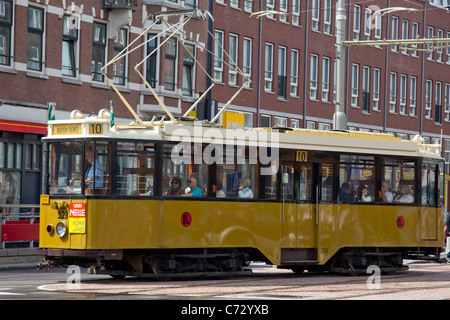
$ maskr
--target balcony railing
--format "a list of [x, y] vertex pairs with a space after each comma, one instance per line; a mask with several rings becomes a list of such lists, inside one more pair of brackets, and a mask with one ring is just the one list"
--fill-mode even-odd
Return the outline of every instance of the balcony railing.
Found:
[[103, 0], [103, 8], [106, 9], [110, 10], [119, 9], [129, 9], [133, 10], [133, 11], [137, 9], [137, 0]]

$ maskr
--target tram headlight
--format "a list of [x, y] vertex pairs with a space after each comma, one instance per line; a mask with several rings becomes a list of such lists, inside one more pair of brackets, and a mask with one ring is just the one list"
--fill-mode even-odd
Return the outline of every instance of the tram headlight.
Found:
[[56, 226], [56, 233], [59, 237], [63, 237], [66, 234], [67, 230], [67, 226], [66, 222], [62, 221], [63, 222], [59, 222]]

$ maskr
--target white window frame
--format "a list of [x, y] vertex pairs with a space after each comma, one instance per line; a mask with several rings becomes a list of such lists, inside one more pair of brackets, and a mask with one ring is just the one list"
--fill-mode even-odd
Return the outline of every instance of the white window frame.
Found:
[[322, 60], [322, 101], [325, 102], [329, 102], [330, 81], [330, 58], [328, 57], [323, 57]]
[[[287, 13], [288, 9], [288, 1], [290, 0], [280, 0], [280, 12], [285, 13]], [[280, 22], [287, 23], [287, 14], [285, 15], [281, 14], [283, 15], [279, 15], [279, 18]]]
[[[370, 68], [369, 66], [363, 66], [362, 90], [363, 94], [362, 111], [368, 113], [370, 112]], [[366, 96], [369, 95], [369, 102], [368, 100], [369, 105], [367, 106], [368, 110], [365, 110], [364, 106], [365, 102], [364, 96], [365, 96], [366, 93]]]
[[432, 106], [432, 95], [433, 87], [432, 80], [427, 79], [426, 81], [425, 92], [425, 118], [428, 119], [433, 119], [431, 118]]
[[[419, 26], [417, 22], [412, 22], [411, 29], [411, 39], [417, 39], [419, 36]], [[417, 50], [412, 50], [411, 52], [411, 56], [416, 57], [418, 57]], [[412, 49], [413, 48], [417, 48], [419, 46], [416, 44], [411, 44]]]
[[444, 120], [446, 121], [450, 121], [450, 83], [446, 83], [445, 86], [444, 91], [445, 107], [443, 108], [444, 110]]
[[[410, 38], [408, 38], [409, 30], [409, 21], [405, 19], [403, 19], [402, 22], [402, 40], [406, 40]], [[408, 55], [408, 51], [406, 48], [406, 46], [405, 46], [401, 49], [401, 53], [405, 55]]]
[[287, 65], [287, 48], [283, 46], [279, 46], [278, 51], [278, 77], [279, 83], [278, 81], [278, 86], [280, 86], [280, 78], [284, 76], [284, 95], [280, 95], [280, 90], [278, 90], [278, 97], [285, 99], [286, 99], [287, 93], [287, 69], [286, 71]]
[[[433, 61], [433, 51], [435, 50], [430, 50], [431, 46], [434, 46], [431, 44], [427, 44], [427, 50], [428, 48], [427, 55], [427, 60], [432, 61]], [[432, 39], [434, 36], [434, 27], [430, 26], [428, 26], [427, 31], [427, 37], [428, 39]]]
[[380, 88], [381, 70], [378, 68], [374, 68], [373, 81], [373, 92], [372, 96], [373, 106], [373, 110], [379, 111], [380, 110], [379, 106], [380, 96]]
[[[269, 11], [274, 11], [275, 5], [275, 0], [266, 0], [266, 10]], [[273, 14], [269, 14], [265, 16], [270, 19], [274, 19], [274, 18]]]
[[229, 38], [229, 77], [228, 81], [229, 85], [237, 85], [237, 79], [238, 59], [238, 53], [239, 39], [237, 34], [234, 34], [230, 33]]
[[252, 13], [253, 11], [253, 0], [244, 0], [244, 11], [248, 13]]
[[300, 24], [300, 0], [292, 0], [292, 24], [295, 26], [299, 26]]
[[[440, 63], [443, 63], [443, 47], [442, 49], [443, 44], [442, 43], [435, 45], [437, 46], [436, 53], [436, 61]], [[444, 32], [442, 29], [438, 29], [437, 32], [437, 38], [443, 38], [444, 36]]]
[[400, 77], [400, 111], [399, 109], [400, 114], [405, 115], [406, 115], [406, 111], [407, 95], [407, 75], [403, 74], [401, 74]]
[[371, 36], [372, 24], [372, 9], [368, 8], [365, 8], [364, 30], [364, 39], [366, 40], [370, 40]]
[[[243, 72], [246, 77], [251, 80], [252, 66], [252, 39], [250, 38], [244, 37], [243, 42]], [[250, 88], [250, 83], [246, 84], [246, 88]]]
[[224, 31], [216, 29], [215, 32], [215, 39], [216, 39], [215, 43], [214, 54], [215, 54], [214, 59], [214, 80], [219, 82], [222, 83], [223, 81], [223, 55], [224, 35]]
[[313, 100], [317, 100], [318, 80], [318, 55], [314, 54], [311, 54], [310, 61], [310, 99]]
[[353, 62], [352, 67], [352, 78], [351, 97], [351, 106], [354, 107], [358, 107], [359, 93], [359, 64], [354, 64]]
[[410, 76], [410, 93], [409, 108], [409, 112], [410, 116], [416, 116], [417, 95], [417, 77], [413, 76]]
[[312, 0], [312, 6], [311, 10], [312, 22], [311, 27], [313, 31], [319, 31], [320, 15], [320, 0]]
[[329, 34], [331, 35], [332, 15], [332, 1], [330, 0], [324, 0], [324, 32], [325, 34]]
[[293, 49], [291, 49], [291, 60], [290, 81], [290, 93], [291, 97], [298, 97], [298, 86], [299, 80], [298, 82], [299, 68], [299, 50]]
[[397, 92], [397, 73], [395, 72], [391, 72], [390, 75], [390, 82], [389, 101], [389, 112], [392, 113], [396, 113]]
[[266, 41], [265, 48], [265, 70], [264, 74], [265, 84], [264, 88], [265, 92], [273, 92], [273, 64], [274, 66], [273, 60], [274, 56], [273, 49], [274, 45], [271, 43], [267, 43]]
[[360, 40], [361, 22], [361, 7], [362, 6], [354, 4], [353, 19], [353, 40]]
[[[399, 18], [395, 16], [392, 17], [391, 26], [391, 40], [398, 40], [399, 19]], [[391, 51], [396, 52], [398, 52], [398, 45], [392, 45], [391, 47]]]

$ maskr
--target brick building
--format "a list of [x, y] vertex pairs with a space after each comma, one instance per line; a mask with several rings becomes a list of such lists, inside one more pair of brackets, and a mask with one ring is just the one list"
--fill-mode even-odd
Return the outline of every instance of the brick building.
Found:
[[[15, 186], [15, 194], [2, 198], [2, 203], [37, 203], [40, 183], [40, 138], [46, 134], [47, 111], [49, 103], [56, 105], [56, 119], [68, 117], [70, 110], [79, 109], [87, 116], [109, 106], [110, 99], [114, 102], [116, 120], [129, 121], [131, 115], [100, 73], [100, 68], [152, 24], [150, 13], [197, 7], [212, 12], [215, 21], [192, 20], [139, 67], [140, 71], [162, 99], [172, 113], [180, 116], [208, 87], [208, 79], [185, 50], [197, 56], [200, 63], [214, 75], [215, 86], [205, 102], [197, 107], [197, 117], [209, 117], [222, 107], [243, 83], [243, 78], [238, 74], [221, 48], [225, 50], [251, 82], [231, 104], [230, 109], [245, 114], [245, 126], [287, 126], [317, 129], [330, 129], [335, 108], [335, 55], [336, 1], [332, 0], [198, 0], [142, 1], [118, 0], [72, 1], [60, 0], [0, 0], [0, 137], [0, 181], [6, 191], [6, 184]], [[426, 51], [431, 45], [399, 46], [346, 47], [345, 106], [349, 129], [376, 132], [391, 132], [408, 140], [419, 132], [430, 143], [443, 141], [443, 153], [450, 168], [450, 47]], [[346, 0], [346, 40], [365, 40], [431, 38], [450, 38], [449, 0], [380, 0], [368, 1]], [[149, 42], [131, 54], [108, 67], [108, 74], [130, 104], [143, 118], [163, 113], [150, 91], [132, 69], [166, 38], [152, 38], [164, 26], [157, 25], [136, 43]], [[383, 15], [374, 15], [375, 10], [405, 6], [414, 10], [389, 12]], [[199, 44], [210, 48], [225, 61], [209, 59]], [[250, 15], [261, 10], [274, 10], [278, 12], [259, 18]], [[218, 42], [208, 41], [208, 28]], [[169, 17], [171, 23], [179, 22], [179, 17]]]

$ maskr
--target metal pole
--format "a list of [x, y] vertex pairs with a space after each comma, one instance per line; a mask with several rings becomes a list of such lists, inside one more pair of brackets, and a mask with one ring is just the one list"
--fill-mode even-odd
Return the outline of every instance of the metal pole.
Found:
[[336, 69], [337, 74], [336, 81], [336, 96], [335, 113], [333, 116], [333, 130], [347, 130], [347, 118], [345, 112], [345, 59], [345, 45], [342, 43], [345, 39], [345, 25], [346, 21], [345, 0], [337, 0], [336, 19]]

